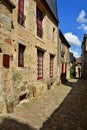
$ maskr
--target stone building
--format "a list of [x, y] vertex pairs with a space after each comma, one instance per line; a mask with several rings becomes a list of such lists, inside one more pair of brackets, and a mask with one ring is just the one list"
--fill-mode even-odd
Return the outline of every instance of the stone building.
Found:
[[24, 0], [1, 0], [0, 3], [0, 31], [1, 35], [0, 44], [0, 94], [1, 92], [0, 102], [2, 102], [0, 106], [2, 111], [3, 111], [3, 106], [5, 107], [4, 103], [5, 105], [6, 103], [6, 108], [8, 112], [12, 112], [13, 110], [13, 106], [14, 106], [24, 99], [28, 99], [33, 97], [37, 97], [44, 91], [45, 91], [52, 85], [59, 82], [58, 73], [58, 22], [56, 6], [56, 0]]
[[84, 34], [84, 36], [82, 44], [82, 78], [86, 78], [87, 80], [87, 34]]
[[69, 51], [70, 45], [66, 39], [61, 31], [59, 29], [59, 35], [60, 49], [60, 55], [61, 53], [60, 60], [61, 66], [60, 67], [61, 81], [62, 82], [63, 82], [69, 79], [70, 77], [70, 55]]
[[77, 58], [76, 59], [76, 66], [75, 66], [76, 78], [81, 78], [81, 68], [82, 64], [81, 63], [82, 61], [82, 57], [81, 56]]
[[12, 87], [12, 75], [11, 71], [12, 61], [12, 45], [11, 38], [13, 26], [12, 16], [13, 10], [15, 7], [14, 3], [8, 0], [1, 0], [0, 3], [0, 112], [4, 112], [6, 111], [6, 107], [8, 107], [7, 99], [8, 101], [12, 106], [13, 104]]

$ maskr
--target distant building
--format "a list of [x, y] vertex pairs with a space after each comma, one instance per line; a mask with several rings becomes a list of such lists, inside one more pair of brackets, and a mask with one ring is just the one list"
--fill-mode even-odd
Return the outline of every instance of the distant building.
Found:
[[61, 53], [60, 60], [61, 66], [60, 67], [61, 81], [62, 82], [63, 82], [69, 79], [70, 77], [70, 55], [69, 51], [70, 45], [66, 39], [61, 31], [59, 29], [59, 35], [60, 49], [60, 55]]
[[81, 56], [77, 58], [76, 59], [76, 65], [75, 69], [76, 73], [76, 78], [81, 78], [81, 71], [82, 61], [82, 57]]

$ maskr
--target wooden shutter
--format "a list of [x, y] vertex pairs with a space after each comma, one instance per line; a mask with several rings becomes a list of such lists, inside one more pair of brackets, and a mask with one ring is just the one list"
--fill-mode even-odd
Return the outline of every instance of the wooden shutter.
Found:
[[53, 77], [53, 66], [54, 56], [50, 55], [50, 77]]
[[9, 68], [9, 59], [10, 59], [9, 55], [5, 54], [3, 54], [3, 66]]
[[62, 63], [62, 73], [64, 74], [66, 71], [66, 64], [64, 63]]
[[43, 77], [43, 52], [42, 51], [38, 51], [37, 54], [37, 79], [42, 79]]
[[42, 13], [37, 7], [37, 34], [41, 39], [42, 37], [43, 32], [42, 25]]
[[18, 0], [18, 23], [21, 23], [19, 24], [24, 25], [24, 0]]
[[24, 54], [25, 46], [24, 46], [20, 44], [19, 43], [19, 47], [18, 58], [18, 66], [20, 67], [24, 67]]

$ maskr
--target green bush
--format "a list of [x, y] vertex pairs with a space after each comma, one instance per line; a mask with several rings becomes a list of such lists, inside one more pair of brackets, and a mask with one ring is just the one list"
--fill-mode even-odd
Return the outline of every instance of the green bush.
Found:
[[70, 78], [74, 78], [75, 76], [75, 72], [73, 67], [71, 67], [70, 70]]

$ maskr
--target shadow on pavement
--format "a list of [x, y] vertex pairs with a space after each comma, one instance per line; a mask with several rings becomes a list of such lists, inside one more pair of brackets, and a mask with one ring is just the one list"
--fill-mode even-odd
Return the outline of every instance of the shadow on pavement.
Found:
[[0, 130], [36, 130], [32, 128], [28, 125], [18, 121], [14, 119], [7, 117], [9, 118], [4, 117], [6, 118], [1, 118], [0, 116]]
[[73, 80], [69, 81], [71, 82], [66, 82], [66, 85], [72, 87], [72, 90], [70, 92], [61, 104], [52, 114], [43, 124], [42, 128], [39, 129], [42, 130], [87, 130], [87, 80], [79, 79], [78, 78], [77, 82], [73, 82]]

